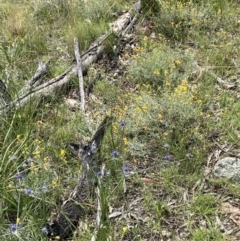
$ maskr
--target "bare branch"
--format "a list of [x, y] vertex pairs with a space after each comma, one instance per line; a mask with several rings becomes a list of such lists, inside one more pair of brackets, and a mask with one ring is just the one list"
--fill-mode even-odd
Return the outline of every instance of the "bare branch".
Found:
[[80, 54], [78, 41], [76, 37], [74, 39], [74, 47], [75, 55], [77, 63], [77, 67], [79, 82], [79, 87], [81, 103], [81, 107], [83, 112], [85, 111], [85, 100], [84, 89], [83, 80], [82, 67], [82, 63]]

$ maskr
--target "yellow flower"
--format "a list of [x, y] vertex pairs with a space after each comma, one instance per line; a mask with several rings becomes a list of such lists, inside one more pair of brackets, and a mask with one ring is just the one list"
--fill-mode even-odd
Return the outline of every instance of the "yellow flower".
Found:
[[10, 189], [14, 186], [10, 183], [8, 185], [9, 190]]
[[38, 144], [41, 144], [42, 141], [38, 139], [37, 139], [34, 141]]
[[41, 157], [40, 156], [40, 151], [37, 150], [33, 152], [33, 155], [37, 158]]
[[180, 65], [181, 63], [181, 61], [179, 60], [175, 60], [174, 63], [176, 67]]
[[52, 180], [52, 187], [56, 187], [59, 179], [57, 176], [56, 178]]
[[16, 220], [16, 224], [19, 224], [21, 220], [19, 219], [21, 218], [17, 218]]
[[60, 155], [63, 159], [66, 155], [66, 151], [62, 149], [60, 152]]
[[43, 161], [46, 162], [50, 159], [48, 157], [44, 157]]
[[171, 85], [172, 84], [168, 81], [166, 81], [165, 86], [169, 88]]
[[36, 173], [37, 171], [38, 173], [39, 168], [33, 163], [35, 162], [31, 162], [30, 165], [30, 167], [31, 171]]
[[123, 230], [123, 234], [125, 234], [128, 230], [128, 228], [127, 227], [123, 227], [122, 232]]
[[48, 168], [48, 163], [44, 163], [43, 166], [44, 170], [47, 170]]
[[16, 138], [19, 143], [21, 140], [21, 135], [17, 135], [17, 136]]
[[198, 99], [197, 102], [200, 106], [202, 104], [202, 100], [200, 99]]
[[42, 124], [42, 121], [38, 120], [36, 123], [39, 128]]
[[164, 71], [164, 76], [167, 77], [169, 76], [169, 71], [167, 70]]
[[160, 120], [164, 119], [163, 118], [161, 114], [158, 114], [158, 119]]
[[124, 145], [128, 145], [129, 143], [126, 137], [123, 138]]
[[153, 73], [154, 75], [159, 76], [160, 74], [159, 70], [157, 69], [155, 69]]

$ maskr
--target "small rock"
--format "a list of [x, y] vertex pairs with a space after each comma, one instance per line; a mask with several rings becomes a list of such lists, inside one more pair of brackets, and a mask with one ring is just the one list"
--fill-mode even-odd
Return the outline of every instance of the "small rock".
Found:
[[217, 162], [214, 167], [213, 172], [216, 177], [224, 178], [228, 178], [228, 179], [232, 178], [236, 176], [239, 176], [240, 172], [240, 160], [239, 158], [231, 157], [225, 157]]
[[172, 235], [172, 233], [168, 231], [163, 229], [162, 231], [162, 235], [165, 237], [170, 238]]
[[156, 39], [157, 37], [156, 38], [156, 33], [154, 32], [152, 32], [149, 37], [152, 39]]
[[115, 72], [113, 75], [114, 78], [117, 78], [118, 76], [118, 72]]
[[65, 99], [65, 104], [67, 105], [70, 110], [75, 110], [79, 109], [80, 104], [78, 100], [77, 102], [77, 100], [68, 98], [69, 99]]

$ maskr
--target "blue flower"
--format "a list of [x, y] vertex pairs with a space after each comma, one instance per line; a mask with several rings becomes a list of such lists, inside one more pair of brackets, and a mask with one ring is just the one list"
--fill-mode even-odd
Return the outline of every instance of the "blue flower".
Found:
[[112, 156], [116, 158], [117, 157], [119, 156], [119, 152], [116, 150], [115, 149], [112, 153]]
[[125, 164], [122, 168], [122, 169], [125, 174], [129, 172], [130, 172], [130, 167], [126, 165]]
[[125, 120], [121, 120], [119, 124], [120, 126], [121, 127], [123, 128], [127, 125], [126, 124]]
[[25, 189], [25, 194], [30, 195], [34, 194], [33, 193], [33, 190], [29, 188]]
[[164, 161], [170, 161], [171, 160], [171, 156], [169, 155], [165, 155], [163, 158]]
[[48, 230], [47, 227], [43, 226], [45, 227], [43, 227], [40, 229], [42, 233], [47, 234], [48, 234]]
[[97, 172], [97, 176], [100, 178], [102, 178], [104, 174], [102, 171], [103, 170], [101, 170]]
[[10, 224], [9, 229], [10, 227], [11, 232], [16, 232], [18, 228], [18, 225], [16, 224]]
[[19, 180], [22, 180], [23, 178], [23, 174], [22, 173], [18, 173], [16, 177], [18, 181]]

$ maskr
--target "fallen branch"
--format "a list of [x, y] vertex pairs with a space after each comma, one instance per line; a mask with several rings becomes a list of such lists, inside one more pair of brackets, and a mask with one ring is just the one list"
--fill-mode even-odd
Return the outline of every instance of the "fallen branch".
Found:
[[[14, 100], [10, 103], [8, 103], [0, 109], [0, 114], [4, 112], [6, 108], [12, 108], [17, 109], [25, 105], [30, 99], [35, 98], [41, 96], [45, 96], [52, 95], [56, 91], [60, 90], [63, 86], [70, 82], [71, 77], [77, 75], [79, 69], [77, 65], [70, 66], [70, 68], [60, 75], [38, 86], [34, 85], [33, 88], [28, 88], [24, 87], [23, 90], [29, 90], [25, 93], [23, 95], [21, 90], [18, 98]], [[126, 33], [125, 29], [128, 28], [133, 19], [135, 23], [135, 20], [134, 16], [140, 12], [141, 6], [140, 1], [133, 5], [134, 10], [129, 11], [125, 13], [117, 20], [110, 25], [110, 31], [107, 32], [99, 37], [81, 57], [82, 61], [82, 73], [84, 76], [87, 72], [87, 69], [89, 65], [96, 61], [104, 49], [104, 42], [113, 32], [117, 36], [121, 36]]]
[[33, 77], [28, 81], [26, 85], [29, 86], [35, 86], [35, 84], [39, 84], [38, 85], [40, 84], [38, 81], [47, 70], [47, 63], [45, 63], [40, 60], [38, 60], [38, 67]]
[[[74, 190], [70, 195], [69, 199], [65, 201], [62, 205], [61, 210], [56, 220], [55, 220], [50, 224], [46, 224], [46, 227], [43, 228], [47, 230], [47, 236], [52, 237], [58, 236], [62, 239], [65, 239], [71, 237], [79, 222], [86, 212], [86, 204], [90, 197], [94, 195], [95, 184], [97, 183], [96, 180], [98, 164], [97, 159], [97, 154], [100, 149], [103, 138], [105, 133], [106, 127], [110, 121], [110, 117], [105, 117], [101, 124], [89, 143], [82, 148], [77, 151], [78, 156], [82, 164], [82, 173], [80, 178], [78, 184]], [[77, 145], [74, 146], [77, 147]]]
[[85, 111], [85, 99], [84, 90], [83, 81], [82, 66], [81, 68], [82, 64], [82, 63], [80, 54], [78, 41], [76, 37], [74, 39], [74, 47], [75, 55], [77, 63], [78, 76], [79, 80], [79, 87], [81, 103], [82, 112], [84, 113]]
[[[94, 231], [92, 236], [91, 241], [96, 241], [98, 233], [101, 227], [102, 211], [102, 209], [103, 201], [101, 197], [102, 197], [101, 192], [101, 181], [99, 177], [98, 181], [97, 192], [97, 208], [96, 223]], [[105, 169], [105, 165], [104, 164], [101, 170], [101, 173], [103, 177], [104, 175]]]

